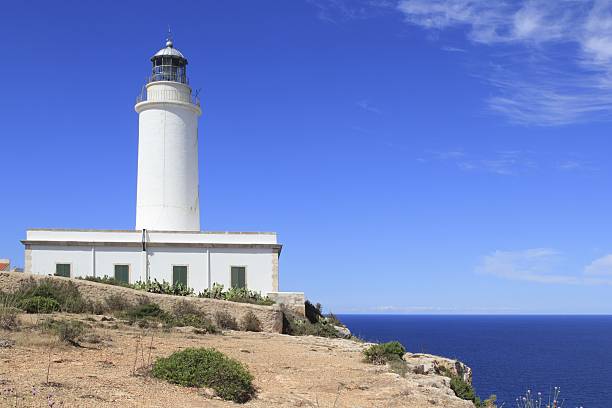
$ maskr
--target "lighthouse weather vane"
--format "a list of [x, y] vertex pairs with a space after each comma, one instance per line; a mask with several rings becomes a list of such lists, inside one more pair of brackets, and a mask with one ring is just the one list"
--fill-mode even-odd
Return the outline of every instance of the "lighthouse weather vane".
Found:
[[172, 33], [171, 30], [170, 25], [168, 25], [168, 30], [167, 41], [166, 45], [172, 47], [173, 43]]

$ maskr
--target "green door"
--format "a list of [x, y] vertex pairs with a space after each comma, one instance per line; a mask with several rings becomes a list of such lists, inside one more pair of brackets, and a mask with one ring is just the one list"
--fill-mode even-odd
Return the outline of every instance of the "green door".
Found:
[[177, 265], [173, 266], [173, 282], [172, 280], [173, 285], [181, 284], [182, 285], [186, 287], [187, 287], [187, 266], [175, 266]]
[[114, 279], [119, 282], [128, 283], [129, 283], [129, 265], [115, 265], [114, 268]]
[[55, 275], [58, 276], [66, 277], [70, 278], [70, 269], [71, 265], [69, 264], [56, 264], [56, 268]]
[[236, 288], [246, 288], [246, 272], [245, 267], [241, 267], [233, 266], [231, 268], [231, 287]]

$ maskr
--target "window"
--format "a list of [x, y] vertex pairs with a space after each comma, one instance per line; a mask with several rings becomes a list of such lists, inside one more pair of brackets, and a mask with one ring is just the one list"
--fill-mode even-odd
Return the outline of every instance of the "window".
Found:
[[116, 264], [118, 265], [114, 265], [114, 279], [119, 282], [129, 283], [129, 265], [125, 265]]
[[173, 277], [172, 281], [173, 285], [180, 284], [186, 286], [187, 286], [187, 266], [183, 266], [175, 265], [173, 267]]
[[240, 266], [231, 266], [231, 287], [236, 288], [246, 288], [246, 267]]
[[57, 276], [68, 277], [68, 279], [71, 275], [71, 264], [66, 264], [58, 263], [57, 265], [56, 263], [56, 268], [55, 275]]

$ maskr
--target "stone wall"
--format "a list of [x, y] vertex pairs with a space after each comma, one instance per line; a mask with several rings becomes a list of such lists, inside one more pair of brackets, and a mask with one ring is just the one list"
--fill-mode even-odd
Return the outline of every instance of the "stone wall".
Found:
[[278, 304], [287, 307], [288, 309], [301, 316], [305, 316], [305, 297], [303, 292], [268, 292], [267, 296]]
[[261, 322], [262, 331], [267, 332], [282, 333], [283, 318], [281, 309], [277, 305], [265, 306], [203, 298], [178, 296], [150, 293], [122, 287], [76, 279], [10, 272], [1, 272], [0, 277], [0, 291], [11, 292], [15, 291], [23, 281], [30, 279], [39, 280], [48, 278], [73, 282], [77, 287], [84, 298], [89, 301], [103, 303], [112, 295], [118, 295], [126, 301], [135, 304], [144, 297], [158, 304], [163, 310], [170, 311], [184, 301], [189, 302], [214, 321], [215, 314], [222, 311], [231, 314], [239, 323], [244, 315], [251, 310]]

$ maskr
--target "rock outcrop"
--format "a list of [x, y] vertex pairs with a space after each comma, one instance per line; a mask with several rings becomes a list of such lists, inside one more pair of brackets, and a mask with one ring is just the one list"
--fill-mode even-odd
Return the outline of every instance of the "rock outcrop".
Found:
[[428, 375], [433, 374], [449, 376], [456, 376], [460, 378], [464, 381], [471, 384], [472, 380], [472, 369], [460, 361], [427, 354], [419, 354], [407, 353], [402, 356], [410, 371], [416, 374]]

